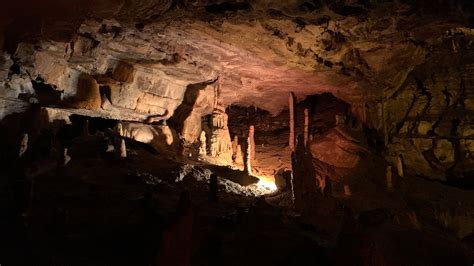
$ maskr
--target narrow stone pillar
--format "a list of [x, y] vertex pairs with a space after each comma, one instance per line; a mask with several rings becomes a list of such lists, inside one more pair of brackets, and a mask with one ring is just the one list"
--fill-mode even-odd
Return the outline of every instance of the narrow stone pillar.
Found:
[[255, 160], [255, 143], [254, 138], [255, 130], [253, 125], [252, 124], [249, 128], [249, 134], [250, 152], [250, 158], [251, 164], [253, 164]]
[[207, 148], [206, 144], [207, 138], [206, 140], [206, 135], [205, 131], [202, 131], [200, 135], [199, 142], [200, 140], [199, 154], [200, 156], [204, 156], [207, 155]]
[[21, 158], [24, 154], [28, 148], [28, 134], [23, 134], [22, 137], [20, 144], [19, 151], [19, 158]]
[[388, 191], [392, 191], [393, 187], [392, 178], [392, 168], [391, 166], [387, 166], [386, 171], [386, 181], [387, 189]]
[[295, 127], [294, 114], [295, 108], [294, 104], [295, 100], [295, 97], [293, 92], [291, 92], [289, 98], [289, 125], [290, 129], [289, 140], [289, 146], [291, 151], [293, 151], [295, 147]]
[[218, 179], [216, 174], [212, 173], [210, 176], [210, 180], [209, 187], [210, 191], [208, 192], [210, 193], [209, 196], [211, 201], [216, 202], [218, 201]]
[[124, 139], [122, 139], [121, 142], [120, 150], [120, 154], [121, 158], [126, 158], [127, 156], [126, 144]]
[[400, 177], [404, 177], [403, 159], [402, 155], [398, 155], [397, 160], [397, 172]]
[[309, 112], [307, 108], [305, 108], [304, 111], [304, 145], [306, 146], [308, 145], [309, 137]]
[[251, 175], [252, 173], [251, 156], [251, 142], [249, 136], [247, 139], [246, 151], [244, 153], [244, 170], [247, 174]]
[[71, 156], [68, 155], [68, 148], [64, 148], [63, 153], [63, 166], [67, 165], [71, 159]]

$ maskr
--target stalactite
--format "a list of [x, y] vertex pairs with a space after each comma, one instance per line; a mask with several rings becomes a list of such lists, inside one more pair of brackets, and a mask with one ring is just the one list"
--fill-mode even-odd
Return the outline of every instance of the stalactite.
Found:
[[305, 108], [304, 111], [304, 145], [306, 146], [308, 145], [309, 135], [309, 113], [307, 108]]
[[293, 151], [295, 147], [295, 123], [294, 119], [295, 103], [295, 96], [293, 92], [291, 92], [289, 96], [289, 125], [290, 129], [289, 140], [289, 146], [291, 151]]

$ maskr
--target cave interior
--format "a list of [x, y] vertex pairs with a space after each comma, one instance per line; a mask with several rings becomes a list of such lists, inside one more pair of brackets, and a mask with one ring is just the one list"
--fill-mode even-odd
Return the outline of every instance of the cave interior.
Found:
[[0, 3], [0, 243], [0, 265], [49, 265], [60, 266], [153, 265], [178, 266], [199, 265], [286, 265], [389, 265], [472, 265], [474, 261], [474, 6], [472, 0], [158, 0], [19, 0]]

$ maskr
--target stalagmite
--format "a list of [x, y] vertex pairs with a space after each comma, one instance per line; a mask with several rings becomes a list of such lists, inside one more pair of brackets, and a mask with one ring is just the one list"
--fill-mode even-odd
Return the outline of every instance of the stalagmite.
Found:
[[244, 170], [247, 174], [251, 175], [252, 173], [251, 156], [251, 142], [249, 136], [247, 139], [246, 151], [244, 154]]
[[125, 141], [123, 138], [121, 141], [120, 152], [120, 154], [121, 158], [125, 158], [127, 157], [127, 153]]
[[68, 148], [64, 148], [63, 153], [63, 166], [67, 165], [71, 159], [71, 156], [68, 155]]
[[249, 134], [250, 152], [250, 158], [251, 164], [253, 164], [255, 159], [255, 147], [254, 134], [255, 130], [253, 125], [252, 124], [249, 128]]
[[397, 172], [400, 177], [404, 177], [403, 160], [402, 154], [401, 156], [400, 154], [397, 158]]
[[344, 184], [344, 195], [348, 197], [352, 195], [350, 187], [347, 183], [345, 186]]
[[210, 138], [209, 145], [209, 155], [215, 158], [219, 158], [222, 163], [228, 164], [232, 164], [232, 152], [233, 154], [232, 146], [232, 142], [229, 131], [227, 123], [228, 123], [228, 116], [225, 112], [225, 108], [222, 106], [218, 106], [213, 112], [211, 119], [212, 125]]
[[19, 157], [22, 157], [26, 151], [28, 147], [28, 134], [23, 134], [22, 137], [19, 150]]
[[304, 145], [307, 146], [309, 138], [309, 113], [307, 108], [305, 108], [304, 111]]
[[289, 98], [289, 125], [290, 129], [289, 140], [289, 146], [291, 151], [293, 151], [295, 147], [295, 130], [294, 111], [294, 104], [295, 98], [294, 93], [291, 92]]
[[206, 135], [205, 131], [202, 131], [199, 138], [200, 142], [199, 153], [200, 156], [204, 156], [207, 155], [206, 137]]
[[386, 171], [386, 180], [387, 190], [390, 191], [391, 191], [393, 187], [392, 178], [392, 170], [391, 166], [387, 166]]

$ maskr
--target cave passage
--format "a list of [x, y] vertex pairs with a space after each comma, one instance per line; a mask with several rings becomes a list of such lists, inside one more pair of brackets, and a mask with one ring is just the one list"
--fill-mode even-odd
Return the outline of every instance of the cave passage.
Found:
[[336, 1], [276, 0], [175, 1], [167, 0], [109, 1], [72, 0], [54, 1], [19, 0], [0, 3], [0, 221], [0, 265], [93, 265], [182, 266], [221, 265], [244, 266], [357, 265], [389, 266], [402, 265], [472, 265], [474, 261], [474, 1], [462, 0], [443, 1], [341, 0]]

